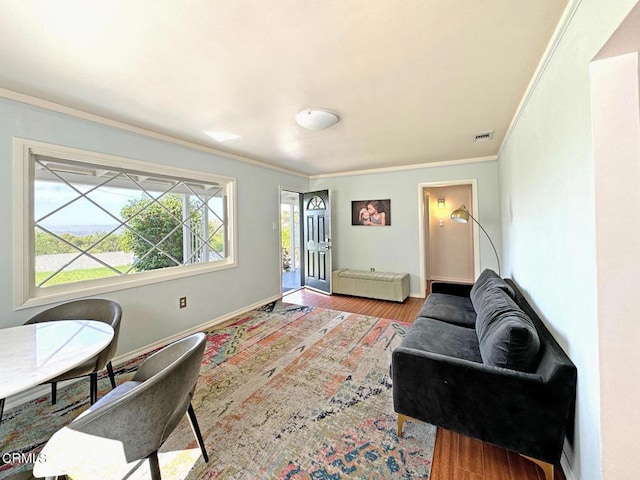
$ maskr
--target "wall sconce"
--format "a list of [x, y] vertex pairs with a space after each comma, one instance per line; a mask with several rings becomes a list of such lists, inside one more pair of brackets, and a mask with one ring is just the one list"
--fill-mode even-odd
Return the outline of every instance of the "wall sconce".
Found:
[[445, 208], [445, 199], [443, 198], [439, 198], [438, 201], [438, 208]]

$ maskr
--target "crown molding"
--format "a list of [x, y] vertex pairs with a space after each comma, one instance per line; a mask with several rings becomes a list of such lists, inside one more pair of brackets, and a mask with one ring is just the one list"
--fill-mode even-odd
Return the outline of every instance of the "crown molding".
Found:
[[308, 175], [300, 172], [279, 167], [243, 156], [230, 153], [215, 149], [211, 147], [200, 144], [125, 123], [46, 100], [6, 89], [0, 88], [0, 97], [17, 102], [60, 113], [119, 129], [200, 151], [226, 158], [243, 162], [256, 166], [289, 174], [309, 179]]
[[196, 143], [129, 124], [32, 96], [6, 89], [0, 88], [0, 97], [10, 100], [86, 120], [163, 141], [237, 161], [311, 180], [315, 179], [391, 172], [457, 165], [497, 160], [497, 155], [416, 164], [339, 172], [326, 174], [310, 175], [301, 172], [280, 167], [239, 155], [229, 153]]
[[411, 164], [399, 166], [370, 169], [366, 169], [325, 174], [311, 175], [310, 179], [316, 179], [336, 177], [360, 175], [367, 174], [386, 173], [400, 171], [439, 167], [457, 165], [461, 165], [481, 162], [494, 161], [498, 158], [495, 154], [491, 156], [479, 157], [442, 161], [417, 164]]

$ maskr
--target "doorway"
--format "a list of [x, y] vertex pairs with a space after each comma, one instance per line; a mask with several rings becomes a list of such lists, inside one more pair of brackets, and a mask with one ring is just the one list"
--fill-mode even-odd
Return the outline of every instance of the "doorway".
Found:
[[452, 211], [464, 204], [470, 211], [474, 211], [475, 201], [474, 180], [468, 180], [459, 182], [423, 184], [419, 184], [419, 200], [422, 213], [421, 218], [420, 232], [421, 290], [426, 291], [427, 280], [443, 281], [459, 283], [473, 283], [476, 276], [478, 253], [472, 223], [460, 224], [452, 221], [450, 217]]
[[284, 294], [302, 288], [303, 284], [301, 245], [301, 218], [300, 214], [302, 195], [301, 193], [287, 190], [281, 190], [280, 195], [280, 229], [281, 243], [280, 248], [282, 293]]

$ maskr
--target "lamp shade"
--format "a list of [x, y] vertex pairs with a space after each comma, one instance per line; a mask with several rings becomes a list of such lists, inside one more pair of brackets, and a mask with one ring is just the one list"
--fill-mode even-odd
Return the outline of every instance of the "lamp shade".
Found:
[[451, 214], [451, 219], [458, 223], [464, 224], [468, 223], [470, 217], [484, 233], [489, 241], [496, 257], [497, 264], [498, 268], [498, 273], [501, 277], [500, 259], [495, 246], [491, 238], [487, 232], [484, 228], [469, 212], [464, 204], [455, 210]]
[[297, 114], [295, 118], [297, 123], [303, 128], [311, 130], [319, 130], [328, 128], [335, 124], [339, 121], [339, 117], [330, 111], [318, 109], [304, 109]]
[[469, 219], [469, 213], [464, 205], [461, 206], [461, 207], [455, 210], [451, 213], [451, 219], [456, 222], [459, 223], [467, 223]]

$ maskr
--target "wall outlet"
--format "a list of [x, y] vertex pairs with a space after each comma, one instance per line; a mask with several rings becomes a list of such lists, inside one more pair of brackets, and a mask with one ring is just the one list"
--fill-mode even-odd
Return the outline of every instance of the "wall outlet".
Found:
[[179, 300], [179, 308], [186, 308], [187, 306], [187, 298], [186, 296], [184, 297], [180, 297]]

